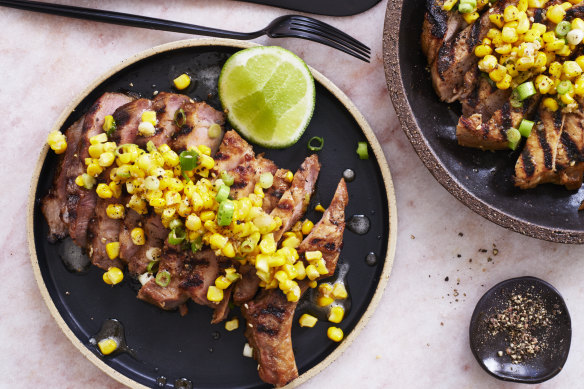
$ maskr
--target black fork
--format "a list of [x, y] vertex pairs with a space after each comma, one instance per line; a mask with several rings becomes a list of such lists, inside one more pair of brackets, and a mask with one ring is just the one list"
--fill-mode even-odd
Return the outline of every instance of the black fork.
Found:
[[0, 5], [9, 7], [75, 18], [121, 25], [192, 34], [244, 40], [249, 40], [264, 35], [274, 38], [291, 37], [306, 39], [329, 46], [344, 52], [366, 62], [370, 60], [370, 48], [349, 35], [330, 25], [318, 20], [309, 17], [297, 15], [286, 15], [277, 18], [264, 28], [258, 31], [246, 33], [217, 29], [185, 23], [117, 12], [70, 6], [23, 0], [0, 0]]

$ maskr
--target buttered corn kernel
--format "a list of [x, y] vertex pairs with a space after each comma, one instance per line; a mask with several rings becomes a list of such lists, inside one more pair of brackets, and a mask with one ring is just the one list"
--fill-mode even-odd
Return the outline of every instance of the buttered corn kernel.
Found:
[[318, 321], [316, 317], [306, 313], [304, 313], [299, 319], [299, 325], [302, 327], [306, 327], [313, 328]]
[[136, 245], [141, 246], [139, 245], [144, 245], [146, 241], [144, 229], [140, 227], [137, 227], [131, 230], [131, 238], [133, 243]]
[[237, 329], [238, 327], [239, 329], [239, 321], [237, 317], [234, 317], [234, 318], [230, 320], [225, 322], [225, 329], [228, 331], [232, 331]]
[[116, 267], [110, 267], [107, 272], [103, 273], [103, 278], [104, 282], [108, 284], [113, 285], [120, 283], [123, 279], [123, 271]]
[[339, 323], [343, 320], [345, 312], [344, 308], [341, 306], [332, 306], [329, 312], [328, 319], [328, 320], [333, 323]]
[[118, 348], [118, 344], [116, 340], [112, 338], [105, 338], [107, 339], [103, 339], [98, 342], [98, 346], [100, 351], [103, 355], [108, 355], [114, 352]]
[[344, 335], [342, 329], [341, 329], [337, 327], [329, 327], [327, 331], [327, 335], [329, 339], [333, 340], [335, 342], [339, 342], [343, 339]]
[[191, 83], [191, 78], [186, 74], [181, 74], [180, 76], [176, 77], [173, 81], [174, 85], [178, 90], [182, 90], [187, 88]]
[[60, 131], [56, 130], [49, 133], [47, 140], [47, 142], [51, 149], [57, 154], [61, 154], [65, 152], [67, 148], [67, 143], [65, 135], [60, 132]]
[[223, 290], [218, 288], [215, 286], [211, 285], [208, 289], [207, 294], [207, 299], [212, 302], [216, 302], [217, 303], [223, 300], [224, 294]]
[[106, 252], [110, 260], [111, 259], [112, 260], [118, 257], [120, 252], [120, 242], [111, 242], [106, 244]]

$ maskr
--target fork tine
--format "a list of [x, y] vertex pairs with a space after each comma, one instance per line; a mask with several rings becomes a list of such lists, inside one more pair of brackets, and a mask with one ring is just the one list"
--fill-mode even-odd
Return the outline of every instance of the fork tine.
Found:
[[311, 18], [302, 16], [293, 16], [290, 22], [300, 24], [318, 29], [324, 33], [329, 33], [350, 43], [357, 48], [359, 48], [367, 52], [370, 52], [370, 48], [364, 44], [357, 40], [351, 36], [329, 24], [323, 22], [316, 19]]
[[316, 30], [300, 26], [295, 26], [290, 29], [295, 32], [295, 36], [301, 37], [310, 40], [327, 45], [342, 51], [366, 62], [370, 63], [370, 53], [364, 51], [360, 49], [355, 48], [350, 45], [335, 39], [329, 35], [323, 34]]
[[295, 30], [294, 37], [301, 38], [309, 40], [326, 45], [346, 53], [368, 63], [370, 63], [369, 54], [363, 54], [349, 47], [341, 45], [336, 41], [332, 40], [325, 36], [320, 35], [316, 35], [312, 32], [300, 30], [300, 29], [295, 28], [292, 30]]

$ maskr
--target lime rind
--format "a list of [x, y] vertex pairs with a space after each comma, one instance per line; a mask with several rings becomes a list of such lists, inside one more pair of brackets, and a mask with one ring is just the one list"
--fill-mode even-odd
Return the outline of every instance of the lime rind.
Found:
[[267, 148], [286, 148], [297, 142], [303, 134], [313, 115], [315, 103], [315, 86], [313, 77], [307, 65], [293, 53], [278, 46], [259, 46], [237, 52], [226, 61], [219, 78], [219, 96], [230, 123], [241, 135], [249, 141]]

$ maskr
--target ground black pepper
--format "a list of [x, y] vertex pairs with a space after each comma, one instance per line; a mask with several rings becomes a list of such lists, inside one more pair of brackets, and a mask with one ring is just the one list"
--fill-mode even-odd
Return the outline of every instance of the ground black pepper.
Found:
[[507, 302], [505, 309], [497, 312], [488, 318], [489, 334], [493, 336], [497, 335], [500, 331], [506, 335], [507, 348], [496, 353], [501, 357], [505, 355], [509, 356], [513, 363], [519, 363], [534, 356], [540, 351], [547, 346], [546, 339], [547, 330], [551, 326], [553, 317], [561, 313], [556, 305], [550, 313], [546, 308], [541, 298], [530, 293], [520, 294], [513, 293]]

